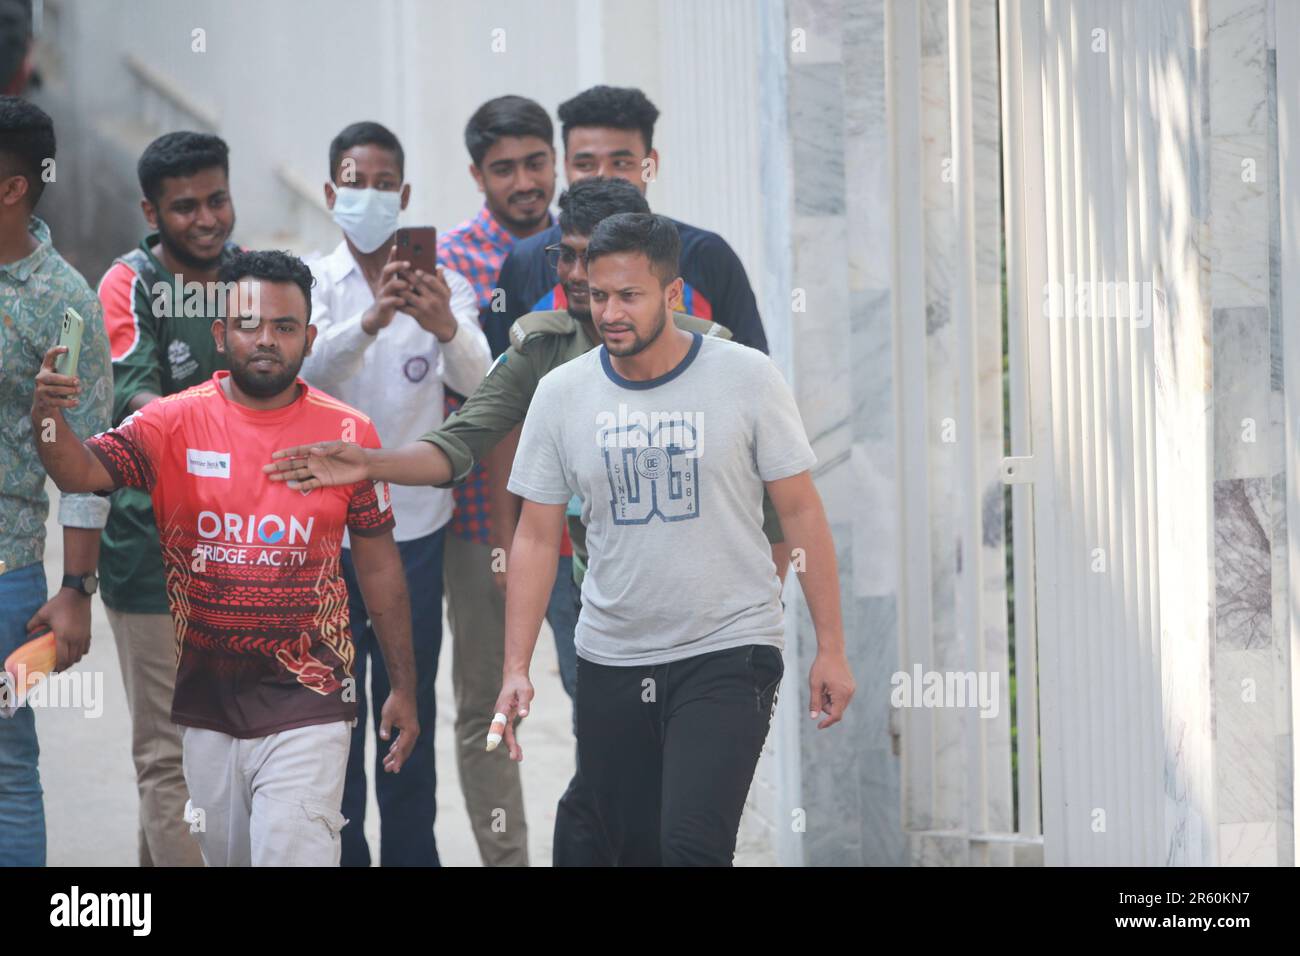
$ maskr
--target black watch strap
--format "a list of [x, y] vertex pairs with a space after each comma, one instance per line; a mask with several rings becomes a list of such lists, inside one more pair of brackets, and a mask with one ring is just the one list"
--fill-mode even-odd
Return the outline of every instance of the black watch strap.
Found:
[[71, 588], [87, 596], [91, 596], [96, 592], [98, 584], [97, 576], [93, 571], [82, 575], [64, 575], [60, 586]]

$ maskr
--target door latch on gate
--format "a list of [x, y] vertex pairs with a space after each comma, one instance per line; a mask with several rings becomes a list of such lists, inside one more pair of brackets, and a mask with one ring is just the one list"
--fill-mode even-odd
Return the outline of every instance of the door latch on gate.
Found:
[[1034, 479], [1034, 459], [1031, 455], [1023, 457], [1006, 457], [1002, 459], [1001, 472], [1003, 484], [1019, 484], [1032, 483]]

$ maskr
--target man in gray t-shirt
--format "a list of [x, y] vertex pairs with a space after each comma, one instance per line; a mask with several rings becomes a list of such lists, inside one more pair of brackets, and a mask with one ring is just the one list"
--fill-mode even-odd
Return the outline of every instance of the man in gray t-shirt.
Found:
[[527, 421], [508, 488], [531, 502], [562, 504], [579, 495], [591, 561], [584, 587], [575, 646], [586, 660], [605, 665], [650, 665], [749, 644], [784, 645], [780, 587], [762, 525], [762, 484], [806, 472], [815, 462], [789, 389], [770, 359], [758, 350], [694, 333], [681, 364], [668, 374], [648, 381], [628, 381], [615, 370], [606, 349], [594, 349], [541, 380]]
[[620, 865], [731, 864], [741, 811], [774, 708], [783, 668], [781, 587], [762, 526], [762, 495], [766, 487], [795, 552], [819, 647], [810, 675], [810, 714], [825, 728], [839, 721], [854, 689], [844, 650], [834, 544], [809, 470], [815, 461], [790, 391], [769, 358], [754, 349], [677, 329], [670, 319], [670, 303], [680, 292], [677, 232], [669, 219], [647, 214], [621, 214], [600, 222], [590, 240], [586, 261], [593, 318], [604, 344], [543, 377], [529, 408], [508, 488], [525, 499], [510, 555], [504, 679], [497, 709], [512, 758], [522, 759], [512, 720], [527, 713], [533, 694], [527, 671], [556, 569], [565, 506], [574, 494], [581, 498], [589, 558], [576, 637], [578, 772], [592, 793], [608, 847], [608, 863]]

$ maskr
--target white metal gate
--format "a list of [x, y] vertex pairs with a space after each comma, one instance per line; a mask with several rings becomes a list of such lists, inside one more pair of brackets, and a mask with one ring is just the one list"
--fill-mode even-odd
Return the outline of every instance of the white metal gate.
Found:
[[[1176, 347], [1164, 339], [1165, 273], [1187, 265], [1170, 256], [1159, 232], [1191, 183], [1175, 181], [1163, 159], [1156, 96], [1166, 42], [1179, 33], [1175, 6], [1100, 2], [1075, 3], [1002, 1], [1005, 169], [1012, 408], [1029, 412], [1016, 417], [1007, 479], [1015, 482], [1017, 534], [1032, 528], [1034, 568], [1016, 581], [1017, 610], [1037, 600], [1045, 863], [1151, 865], [1167, 863], [1165, 724], [1177, 718], [1162, 711], [1160, 573], [1163, 541], [1157, 531], [1157, 414], [1156, 349]], [[1205, 607], [1202, 579], [1180, 581], [1187, 608]], [[1185, 521], [1203, 527], [1207, 515], [1188, 514]], [[1173, 434], [1172, 440], [1196, 442], [1194, 436]]]

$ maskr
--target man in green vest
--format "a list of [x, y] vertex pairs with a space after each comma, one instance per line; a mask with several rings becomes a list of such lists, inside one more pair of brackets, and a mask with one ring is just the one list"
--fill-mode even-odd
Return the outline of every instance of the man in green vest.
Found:
[[[215, 350], [211, 320], [224, 316], [226, 291], [216, 279], [224, 258], [238, 249], [229, 240], [236, 219], [228, 182], [228, 146], [218, 136], [194, 132], [172, 132], [152, 141], [138, 162], [142, 211], [151, 231], [136, 248], [115, 260], [97, 288], [110, 341], [114, 375], [113, 426], [150, 402], [209, 380], [215, 371], [227, 368], [224, 357]], [[132, 723], [132, 746], [140, 801], [139, 856], [141, 866], [202, 866], [200, 850], [185, 821], [188, 794], [183, 773], [180, 734], [170, 717], [177, 655], [177, 639], [169, 611], [161, 551], [149, 494], [124, 487], [112, 495], [110, 516], [102, 537], [101, 592], [117, 646]]]

